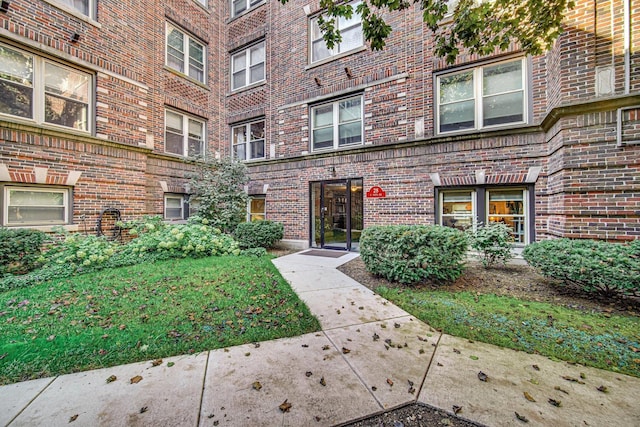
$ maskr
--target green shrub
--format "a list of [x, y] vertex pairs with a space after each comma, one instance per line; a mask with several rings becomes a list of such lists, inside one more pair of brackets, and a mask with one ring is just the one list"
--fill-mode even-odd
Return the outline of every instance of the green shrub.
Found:
[[538, 269], [544, 276], [581, 287], [584, 291], [600, 293], [609, 296], [614, 294], [631, 295], [640, 295], [640, 240], [636, 240], [629, 244], [611, 243], [593, 240], [576, 240], [564, 238], [555, 240], [546, 240], [528, 245], [523, 252], [523, 257], [529, 264]]
[[476, 230], [469, 229], [467, 232], [469, 234], [470, 246], [478, 252], [478, 257], [485, 268], [491, 267], [498, 263], [505, 265], [513, 256], [511, 249], [513, 241], [512, 233], [512, 229], [505, 224], [500, 222], [477, 226]]
[[360, 251], [361, 257], [368, 271], [391, 281], [407, 284], [417, 283], [425, 280], [444, 281], [457, 279], [465, 269], [463, 264], [468, 244], [466, 235], [460, 230], [435, 225], [431, 226], [374, 226], [366, 228], [362, 233], [360, 241]]
[[259, 258], [267, 255], [267, 251], [265, 248], [259, 247], [257, 248], [253, 248], [245, 249], [241, 251], [240, 255], [244, 256], [253, 257]]
[[240, 223], [236, 228], [234, 234], [235, 239], [239, 242], [241, 248], [271, 248], [275, 243], [283, 238], [284, 230], [283, 224], [281, 223], [265, 220], [261, 221], [257, 221]]
[[32, 270], [38, 266], [38, 261], [41, 255], [42, 246], [46, 238], [45, 234], [39, 231], [27, 229], [20, 229], [0, 228], [0, 278], [9, 274], [23, 274]]

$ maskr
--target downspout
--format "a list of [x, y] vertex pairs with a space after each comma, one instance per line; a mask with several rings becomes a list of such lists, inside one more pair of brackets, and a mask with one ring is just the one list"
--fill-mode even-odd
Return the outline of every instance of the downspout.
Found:
[[624, 0], [624, 22], [623, 26], [624, 30], [624, 39], [623, 43], [624, 59], [624, 94], [630, 94], [630, 66], [631, 68], [630, 59], [630, 30], [630, 0]]

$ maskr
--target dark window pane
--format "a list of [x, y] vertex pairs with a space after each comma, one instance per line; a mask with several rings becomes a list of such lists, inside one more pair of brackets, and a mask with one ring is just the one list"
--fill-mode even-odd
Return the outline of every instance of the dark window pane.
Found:
[[183, 136], [166, 131], [165, 134], [165, 151], [169, 153], [177, 154], [182, 155], [184, 154], [183, 145]]
[[27, 87], [0, 79], [0, 113], [21, 117], [28, 118], [33, 118], [32, 107], [33, 88]]
[[45, 96], [45, 122], [49, 123], [56, 124], [81, 130], [87, 130], [87, 105], [83, 103], [77, 102], [70, 100], [47, 94]]

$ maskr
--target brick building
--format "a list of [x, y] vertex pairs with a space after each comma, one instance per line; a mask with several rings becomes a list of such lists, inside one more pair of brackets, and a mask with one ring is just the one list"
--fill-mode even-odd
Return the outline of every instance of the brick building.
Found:
[[338, 21], [344, 40], [331, 51], [324, 46], [318, 31], [319, 1], [291, 0], [286, 7], [275, 1], [149, 0], [117, 2], [109, 0], [11, 0], [0, 16], [0, 178], [3, 225], [48, 227], [57, 223], [74, 230], [94, 232], [100, 214], [118, 211], [126, 220], [145, 214], [162, 214], [169, 220], [186, 216], [188, 192], [186, 173], [193, 167], [195, 155], [233, 155], [247, 162], [251, 176], [249, 216], [284, 222], [286, 240], [290, 245], [356, 249], [361, 228], [374, 224], [435, 223], [460, 227], [476, 222], [501, 221], [510, 225], [519, 244], [559, 236], [623, 240], [640, 236], [640, 24], [638, 0], [579, 1], [565, 19], [566, 30], [548, 54], [529, 58], [515, 47], [483, 58], [463, 53], [452, 66], [433, 55], [433, 38], [414, 8], [387, 16], [394, 30], [383, 52], [371, 52], [362, 41], [362, 27], [357, 18]]

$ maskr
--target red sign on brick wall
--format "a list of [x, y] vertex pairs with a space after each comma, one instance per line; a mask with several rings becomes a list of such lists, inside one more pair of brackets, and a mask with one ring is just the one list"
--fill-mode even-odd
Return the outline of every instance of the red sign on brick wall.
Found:
[[386, 197], [386, 193], [385, 192], [381, 187], [377, 186], [374, 186], [370, 188], [370, 189], [366, 194], [367, 199], [368, 198], [382, 198]]

